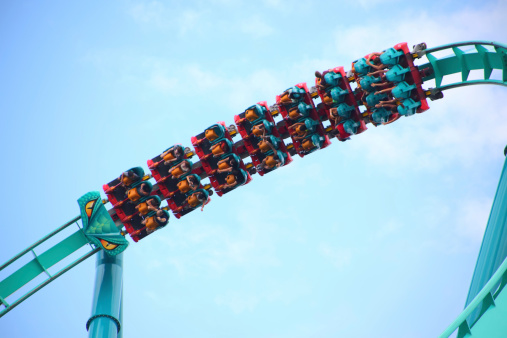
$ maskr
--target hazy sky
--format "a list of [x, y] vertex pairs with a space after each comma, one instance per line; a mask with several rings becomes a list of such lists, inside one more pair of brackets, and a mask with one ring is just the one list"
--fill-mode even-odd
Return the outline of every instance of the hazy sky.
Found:
[[[331, 146], [263, 177], [255, 175], [251, 183], [222, 197], [213, 196], [209, 205], [178, 220], [172, 216], [168, 226], [126, 249], [124, 269], [124, 337], [401, 337], [435, 337], [445, 329], [462, 310], [504, 158], [503, 150], [507, 142], [507, 89], [499, 86], [477, 86], [447, 91], [444, 99], [431, 102], [428, 112], [369, 130], [343, 143], [333, 139]], [[233, 116], [259, 100], [274, 104], [276, 95], [299, 82], [314, 83], [314, 71], [343, 65], [347, 71], [355, 59], [405, 41], [412, 45], [425, 41], [429, 47], [466, 40], [483, 39], [506, 43], [506, 1], [441, 1], [420, 3], [390, 0], [326, 1], [302, 2], [278, 0], [255, 1], [178, 1], [3, 1], [0, 5], [0, 151], [4, 193], [0, 196], [1, 263], [80, 213], [76, 200], [88, 191], [98, 190], [125, 169], [141, 165], [174, 143], [190, 146], [190, 137], [219, 121], [233, 123]], [[90, 315], [95, 269], [94, 257], [64, 275], [0, 319], [1, 337], [86, 337], [85, 324]]]

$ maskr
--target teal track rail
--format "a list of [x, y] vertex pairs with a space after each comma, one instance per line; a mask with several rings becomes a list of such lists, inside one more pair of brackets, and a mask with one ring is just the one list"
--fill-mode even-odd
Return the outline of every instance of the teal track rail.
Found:
[[[0, 281], [0, 302], [4, 307], [0, 312], [1, 317], [32, 295], [63, 274], [86, 259], [90, 257], [101, 249], [90, 246], [90, 250], [70, 264], [53, 274], [47, 270], [54, 265], [84, 246], [90, 244], [86, 236], [77, 223], [77, 221], [82, 217], [78, 216], [60, 227], [32, 245], [20, 253], [4, 264], [0, 266], [0, 271], [17, 261], [26, 254], [30, 252], [34, 255], [33, 259], [21, 267], [4, 279]], [[74, 223], [80, 229], [40, 254], [36, 254], [34, 249]], [[22, 287], [33, 280], [42, 273], [45, 273], [47, 278], [31, 290], [11, 302], [6, 299]]]
[[[487, 319], [486, 317], [496, 311], [505, 314], [506, 310], [507, 301], [502, 299], [502, 307], [497, 301], [502, 295], [504, 299], [507, 294], [501, 294], [507, 282], [507, 259], [505, 259], [494, 275], [490, 279], [484, 287], [458, 317], [439, 337], [446, 338], [459, 329], [457, 338], [472, 337], [491, 338], [499, 336], [498, 329], [495, 325], [478, 325], [482, 318]], [[478, 319], [472, 324], [469, 323], [467, 319], [476, 310], [480, 310]], [[507, 324], [504, 316], [503, 321]], [[473, 324], [477, 324], [477, 331], [475, 326]]]
[[[448, 89], [464, 86], [480, 84], [493, 84], [507, 86], [507, 45], [489, 41], [468, 41], [457, 43], [444, 45], [437, 47], [424, 50], [418, 53], [417, 57], [426, 56], [429, 62], [419, 66], [420, 71], [431, 67], [432, 72], [421, 80], [425, 81], [435, 79], [436, 91], [442, 91]], [[442, 85], [443, 80], [446, 76], [461, 73], [461, 81], [448, 84]], [[468, 80], [469, 75], [471, 70], [483, 70], [483, 79]], [[502, 75], [501, 79], [490, 79], [494, 68], [502, 71]], [[432, 53], [448, 50], [450, 55], [446, 57], [440, 58], [435, 57]], [[466, 50], [460, 49], [463, 47], [473, 47]]]

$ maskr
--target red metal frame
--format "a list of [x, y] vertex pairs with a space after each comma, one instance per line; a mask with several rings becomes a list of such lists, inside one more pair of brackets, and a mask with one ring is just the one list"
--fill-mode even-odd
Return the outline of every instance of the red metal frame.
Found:
[[[306, 83], [300, 83], [295, 86], [302, 89], [305, 91], [304, 100], [305, 103], [312, 106], [312, 109], [309, 116], [313, 120], [318, 123], [316, 130], [320, 136], [324, 137], [324, 141], [321, 150], [331, 144], [329, 138], [325, 132], [322, 122], [316, 109], [313, 101], [307, 87]], [[295, 122], [288, 118], [288, 112], [285, 106], [280, 103], [280, 95], [276, 95], [276, 103], [281, 114], [286, 122], [286, 132], [288, 132], [288, 128], [294, 124]], [[306, 155], [306, 151], [301, 148], [301, 141], [294, 139], [293, 135], [289, 133], [296, 151], [300, 157], [304, 157]], [[284, 133], [285, 130], [279, 130], [279, 133]]]
[[[256, 167], [262, 163], [262, 160], [258, 157], [260, 157], [256, 152], [257, 149], [259, 149], [257, 145], [250, 140], [251, 130], [249, 132], [244, 125], [244, 122], [241, 122], [242, 118], [238, 115], [234, 115], [234, 120], [238, 130], [244, 142], [245, 149], [249, 154], [252, 159], [253, 163]], [[284, 164], [284, 166], [292, 162], [292, 158], [286, 147], [286, 146], [277, 128], [276, 129], [276, 124], [270, 111], [266, 101], [262, 101], [257, 103], [258, 104], [266, 109], [264, 116], [264, 119], [273, 124], [272, 135], [280, 139], [280, 145], [279, 150], [283, 152], [287, 155], [287, 159]], [[266, 173], [264, 169], [256, 172], [261, 176], [262, 176]], [[270, 170], [270, 172], [274, 170]]]
[[[198, 142], [200, 140], [196, 136], [192, 136], [191, 139], [192, 144], [200, 160], [202, 167], [208, 176], [211, 184], [213, 188], [218, 196], [222, 196], [225, 192], [219, 189], [219, 187], [221, 184], [213, 173], [213, 170], [218, 168], [212, 168], [201, 146]], [[217, 123], [224, 127], [224, 138], [230, 141], [233, 146], [231, 153], [237, 154], [240, 159], [239, 168], [245, 171], [247, 175], [246, 181], [243, 185], [247, 184], [251, 181], [251, 177], [243, 161], [239, 155], [239, 153], [235, 146], [231, 136], [226, 127], [225, 122], [221, 121]], [[233, 190], [227, 191], [229, 192]]]

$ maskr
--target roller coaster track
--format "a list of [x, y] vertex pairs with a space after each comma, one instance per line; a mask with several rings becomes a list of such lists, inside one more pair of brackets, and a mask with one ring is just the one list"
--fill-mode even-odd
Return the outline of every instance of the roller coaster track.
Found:
[[[5, 307], [0, 312], [1, 317], [39, 290], [64, 273], [101, 250], [99, 247], [90, 242], [77, 222], [80, 218], [79, 215], [26, 249], [1, 266], [0, 272], [17, 261], [26, 254], [31, 253], [35, 255], [33, 259], [0, 281], [0, 304]], [[423, 91], [424, 95], [433, 100], [443, 98], [442, 91], [457, 87], [480, 84], [493, 84], [507, 86], [507, 45], [488, 41], [468, 41], [426, 49], [425, 44], [416, 45], [410, 54], [410, 58], [414, 60], [426, 57], [429, 62], [415, 67], [421, 75], [421, 83], [435, 79], [435, 87]], [[477, 321], [470, 325], [467, 320], [471, 313], [481, 307], [479, 318], [493, 318], [488, 310], [494, 307], [498, 297], [507, 297], [506, 293], [501, 293], [507, 282], [507, 259], [501, 266], [453, 324], [440, 337], [447, 337], [459, 328], [458, 338], [474, 332], [474, 325]], [[80, 228], [74, 233], [37, 256], [34, 249], [74, 223]], [[72, 254], [86, 245], [90, 245], [90, 250], [76, 260], [54, 274], [48, 272], [49, 268]], [[43, 273], [47, 274], [47, 279], [10, 303], [6, 299], [19, 289]], [[241, 159], [250, 156], [244, 146], [244, 141], [240, 140], [234, 144], [235, 148], [244, 150], [238, 152]], [[461, 80], [453, 83], [442, 85], [444, 78], [461, 72]], [[471, 70], [483, 70], [483, 79], [467, 80]], [[330, 139], [338, 135], [336, 131], [329, 126], [325, 128], [325, 132]], [[502, 71], [501, 79], [491, 79], [494, 68]], [[450, 56], [436, 58], [433, 53], [449, 50]], [[286, 129], [286, 123], [283, 119], [276, 124], [276, 128], [282, 130]], [[367, 113], [363, 112], [361, 116], [365, 123], [372, 123]], [[193, 171], [202, 167], [201, 161], [193, 165]], [[281, 132], [282, 139], [291, 137], [288, 132]], [[295, 154], [294, 146], [289, 145], [288, 149], [291, 154]], [[208, 175], [202, 169], [199, 174], [203, 179]], [[115, 220], [117, 226], [120, 230], [123, 225], [120, 221]], [[153, 190], [156, 194], [161, 195], [156, 184]], [[116, 212], [112, 208], [108, 213], [114, 217]], [[349, 76], [348, 81], [355, 82], [354, 78]], [[313, 100], [318, 97], [314, 90]], [[279, 112], [273, 111], [273, 116], [277, 116]], [[461, 47], [473, 47], [466, 50]], [[356, 83], [355, 92], [359, 89]], [[150, 179], [149, 175], [143, 179]]]
[[[416, 57], [426, 56], [429, 62], [418, 67], [421, 71], [427, 68], [432, 69], [431, 75], [424, 77], [422, 81], [435, 80], [436, 88], [431, 89], [433, 95], [438, 95], [438, 93], [448, 89], [465, 86], [481, 84], [493, 84], [507, 86], [507, 45], [500, 44], [496, 42], [486, 41], [469, 41], [444, 45], [438, 47], [422, 50], [416, 53]], [[448, 84], [442, 85], [444, 78], [457, 73], [461, 73], [461, 81]], [[471, 70], [483, 70], [483, 79], [469, 80], [468, 79]], [[490, 79], [494, 68], [503, 70], [501, 79]], [[448, 51], [450, 56], [438, 59], [432, 54], [441, 51]], [[465, 50], [460, 47], [473, 47]]]

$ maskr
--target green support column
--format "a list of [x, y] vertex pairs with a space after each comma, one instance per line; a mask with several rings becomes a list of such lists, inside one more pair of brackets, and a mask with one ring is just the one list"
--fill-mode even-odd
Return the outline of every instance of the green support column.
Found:
[[116, 338], [121, 337], [121, 332], [122, 282], [122, 277], [123, 253], [113, 256], [107, 255], [104, 251], [100, 251], [97, 256], [95, 288], [91, 316], [86, 325], [90, 338]]
[[[503, 168], [495, 197], [485, 232], [472, 279], [466, 303], [468, 306], [494, 274], [507, 256], [507, 160]], [[469, 318], [468, 322], [473, 325], [479, 314], [479, 311], [475, 311]]]

